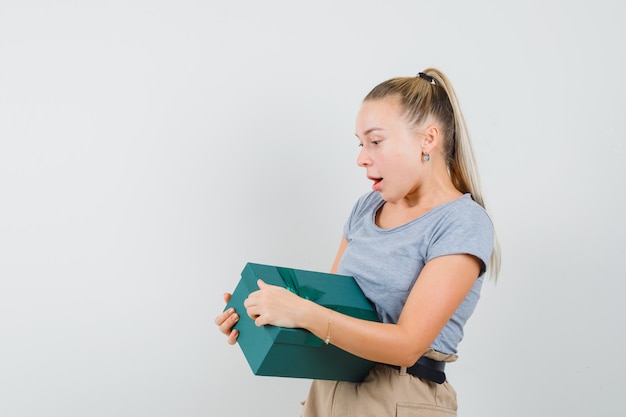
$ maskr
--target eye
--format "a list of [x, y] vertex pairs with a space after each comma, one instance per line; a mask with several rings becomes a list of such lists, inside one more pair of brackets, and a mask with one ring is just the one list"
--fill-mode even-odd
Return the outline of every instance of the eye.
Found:
[[377, 145], [381, 142], [378, 140], [373, 140], [371, 142], [373, 145]]

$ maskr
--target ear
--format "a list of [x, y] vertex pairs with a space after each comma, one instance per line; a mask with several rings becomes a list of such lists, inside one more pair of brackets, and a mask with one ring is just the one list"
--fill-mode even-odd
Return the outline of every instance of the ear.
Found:
[[440, 137], [440, 131], [437, 125], [431, 124], [426, 126], [426, 127], [422, 132], [422, 150], [425, 154], [429, 154], [439, 145]]

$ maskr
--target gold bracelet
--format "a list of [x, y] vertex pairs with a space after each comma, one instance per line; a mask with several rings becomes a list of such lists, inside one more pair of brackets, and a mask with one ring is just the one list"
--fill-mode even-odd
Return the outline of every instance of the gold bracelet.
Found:
[[330, 343], [331, 335], [331, 327], [333, 315], [333, 310], [330, 310], [330, 313], [328, 323], [328, 328], [327, 335], [325, 340], [325, 344], [328, 345]]

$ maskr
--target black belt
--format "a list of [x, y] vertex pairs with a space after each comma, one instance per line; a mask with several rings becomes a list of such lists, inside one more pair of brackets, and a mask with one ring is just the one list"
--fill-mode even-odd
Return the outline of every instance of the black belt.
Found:
[[[445, 362], [435, 360], [425, 357], [421, 357], [413, 366], [406, 368], [408, 374], [431, 381], [440, 384], [446, 381], [446, 376], [444, 372], [445, 366]], [[401, 366], [391, 365], [387, 365], [393, 368], [400, 370]]]

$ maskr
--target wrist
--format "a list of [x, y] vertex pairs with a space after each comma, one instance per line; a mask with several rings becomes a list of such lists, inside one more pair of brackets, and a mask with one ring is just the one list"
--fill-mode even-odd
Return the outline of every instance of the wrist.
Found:
[[331, 309], [329, 309], [329, 315], [328, 320], [327, 333], [326, 337], [324, 341], [327, 346], [330, 343], [331, 339], [331, 330], [333, 318], [333, 310]]
[[324, 341], [327, 335], [329, 315], [331, 310], [312, 301], [308, 300], [301, 312], [301, 320], [299, 320], [299, 327], [307, 330], [313, 333]]

